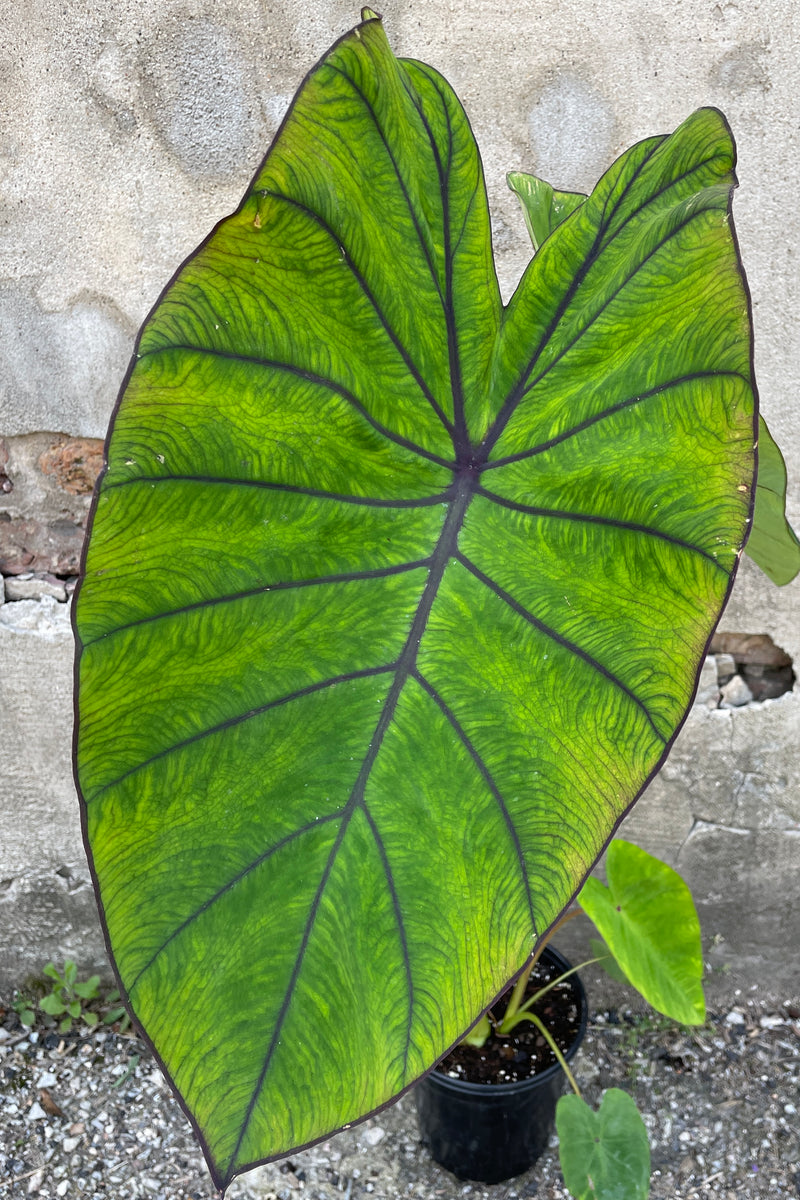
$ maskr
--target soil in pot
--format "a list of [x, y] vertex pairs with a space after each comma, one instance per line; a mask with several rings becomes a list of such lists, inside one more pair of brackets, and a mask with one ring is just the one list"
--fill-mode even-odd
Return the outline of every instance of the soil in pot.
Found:
[[[435, 1160], [458, 1177], [492, 1183], [513, 1177], [528, 1169], [545, 1149], [554, 1125], [555, 1107], [567, 1080], [538, 1029], [527, 1021], [519, 1024], [508, 1037], [491, 1036], [482, 1048], [459, 1045], [414, 1089], [422, 1138]], [[534, 1010], [552, 1034], [567, 1061], [573, 1058], [585, 1033], [588, 1011], [585, 993], [577, 976], [572, 976], [541, 999]], [[548, 946], [528, 983], [527, 996], [570, 969], [566, 959]], [[506, 1001], [501, 999], [492, 1010], [496, 1018], [503, 1013]]]
[[[435, 1068], [439, 1073], [474, 1083], [493, 1084], [513, 1082], [541, 1073], [554, 1064], [556, 1060], [543, 1035], [530, 1021], [523, 1021], [507, 1036], [493, 1034], [481, 1048], [463, 1044], [458, 1046]], [[581, 998], [572, 976], [556, 986], [531, 1008], [552, 1035], [558, 1047], [565, 1055], [578, 1036], [581, 1025]], [[564, 972], [545, 952], [531, 973], [525, 995], [526, 1000]], [[505, 1013], [510, 993], [506, 993], [490, 1011], [499, 1022]]]

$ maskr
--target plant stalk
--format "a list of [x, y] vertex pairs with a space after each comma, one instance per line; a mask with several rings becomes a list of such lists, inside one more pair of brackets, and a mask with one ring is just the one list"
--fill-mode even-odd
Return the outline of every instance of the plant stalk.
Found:
[[598, 956], [585, 961], [572, 968], [547, 984], [536, 992], [522, 1004], [518, 1005], [515, 1011], [509, 1014], [510, 1005], [502, 1021], [497, 1027], [496, 1032], [502, 1034], [508, 1034], [519, 1021], [532, 1015], [527, 1011], [542, 997], [553, 988], [584, 967], [600, 961], [607, 956]]
[[563, 1070], [573, 1090], [578, 1097], [582, 1099], [581, 1093], [574, 1077], [561, 1051], [557, 1045], [551, 1033], [540, 1019], [534, 1013], [529, 1013], [525, 1015], [530, 1019], [546, 1040], [557, 1061]]
[[566, 912], [555, 924], [545, 939], [539, 946], [528, 965], [522, 972], [514, 986], [503, 1020], [497, 1028], [504, 1031], [506, 1020], [514, 1017], [521, 1006], [532, 970], [540, 958], [544, 950], [556, 932], [568, 922], [580, 914], [581, 910], [577, 907]]

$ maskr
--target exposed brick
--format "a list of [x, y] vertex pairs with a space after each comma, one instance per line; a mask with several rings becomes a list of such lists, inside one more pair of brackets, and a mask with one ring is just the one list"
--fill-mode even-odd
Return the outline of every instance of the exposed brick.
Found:
[[87, 438], [68, 438], [55, 443], [39, 456], [39, 465], [43, 473], [54, 476], [57, 483], [65, 491], [73, 495], [88, 494], [92, 491], [103, 462], [103, 443], [101, 439]]
[[0, 573], [7, 575], [16, 575], [28, 572], [45, 573], [62, 576], [78, 574], [82, 546], [85, 532], [83, 527], [67, 521], [60, 521], [48, 524], [32, 519], [0, 520]]

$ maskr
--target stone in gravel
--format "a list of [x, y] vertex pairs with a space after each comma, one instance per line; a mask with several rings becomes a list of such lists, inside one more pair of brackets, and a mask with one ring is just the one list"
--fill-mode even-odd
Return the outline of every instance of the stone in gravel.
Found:
[[741, 676], [735, 675], [721, 689], [721, 708], [726, 709], [741, 707], [749, 703], [754, 699], [752, 693]]
[[37, 1088], [49, 1088], [55, 1086], [57, 1082], [57, 1076], [51, 1072], [43, 1072], [36, 1083]]
[[386, 1135], [386, 1131], [382, 1128], [378, 1126], [374, 1126], [366, 1129], [363, 1134], [363, 1139], [369, 1146], [373, 1147], [379, 1144]]
[[29, 1121], [33, 1121], [42, 1119], [46, 1119], [46, 1112], [36, 1100], [27, 1112], [26, 1116]]
[[42, 1168], [34, 1173], [29, 1180], [27, 1189], [27, 1193], [30, 1195], [37, 1193], [40, 1189], [44, 1181], [44, 1169]]

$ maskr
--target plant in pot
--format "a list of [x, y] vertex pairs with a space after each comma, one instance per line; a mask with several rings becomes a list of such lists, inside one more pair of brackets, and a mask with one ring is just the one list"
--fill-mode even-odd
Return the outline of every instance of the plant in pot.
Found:
[[[538, 948], [533, 960], [500, 1002], [415, 1090], [423, 1139], [437, 1161], [461, 1177], [496, 1183], [526, 1170], [544, 1150], [557, 1117], [562, 1168], [569, 1187], [576, 1195], [625, 1196], [627, 1200], [644, 1200], [649, 1190], [649, 1144], [644, 1124], [631, 1097], [617, 1089], [609, 1089], [596, 1116], [583, 1100], [569, 1064], [580, 1045], [587, 1025], [587, 1000], [571, 966], [549, 946], [550, 936], [583, 910], [605, 940], [592, 939], [593, 957], [581, 966], [599, 961], [616, 980], [632, 984], [657, 1011], [685, 1025], [702, 1024], [705, 1019], [700, 923], [688, 887], [673, 869], [626, 840], [613, 839], [607, 854], [608, 887], [590, 877], [577, 899]], [[542, 954], [549, 959], [541, 980], [532, 975]], [[574, 1093], [559, 1100], [567, 1079]], [[587, 1179], [594, 1179], [593, 1191], [586, 1192]]]
[[[734, 156], [728, 125], [716, 110], [698, 111], [672, 135], [647, 138], [618, 159], [586, 200], [528, 183], [530, 223], [546, 233], [508, 306], [499, 299], [480, 158], [463, 109], [434, 69], [392, 56], [379, 17], [369, 10], [307, 76], [245, 198], [177, 272], [144, 324], [112, 419], [75, 608], [77, 709], [75, 755], [85, 837], [110, 952], [124, 999], [195, 1126], [216, 1184], [363, 1118], [414, 1085], [491, 1008], [571, 902], [623, 816], [663, 762], [690, 703], [707, 642], [730, 590], [753, 510], [756, 418], [747, 293], [729, 218]], [[779, 503], [770, 528], [788, 539]]]

